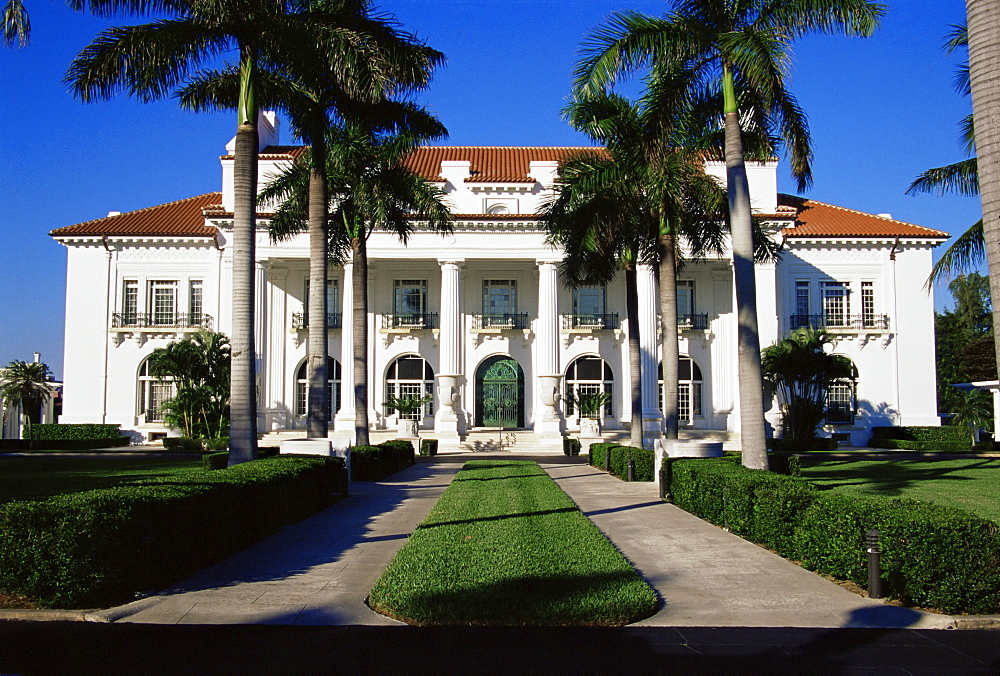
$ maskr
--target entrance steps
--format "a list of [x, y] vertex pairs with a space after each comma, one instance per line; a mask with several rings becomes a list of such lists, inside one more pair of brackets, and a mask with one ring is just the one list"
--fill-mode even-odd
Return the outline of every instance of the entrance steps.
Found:
[[[562, 443], [560, 439], [543, 439], [531, 430], [505, 430], [501, 433], [498, 429], [471, 429], [453, 452], [487, 453], [508, 452], [523, 454], [545, 453], [562, 453]], [[296, 430], [275, 430], [263, 435], [258, 442], [258, 447], [280, 447], [282, 440], [301, 439], [307, 437], [304, 429]], [[389, 440], [400, 438], [397, 430], [373, 430], [369, 432], [369, 440], [371, 444], [377, 444]], [[431, 430], [419, 430], [420, 439], [434, 439], [438, 436]]]
[[[681, 429], [678, 435], [681, 440], [698, 440], [718, 442], [722, 442], [724, 451], [741, 451], [740, 434], [736, 432], [730, 432], [726, 430], [709, 430]], [[630, 438], [630, 430], [606, 430], [601, 432], [605, 442], [613, 442], [628, 445]], [[578, 436], [578, 433], [571, 432], [568, 436]]]

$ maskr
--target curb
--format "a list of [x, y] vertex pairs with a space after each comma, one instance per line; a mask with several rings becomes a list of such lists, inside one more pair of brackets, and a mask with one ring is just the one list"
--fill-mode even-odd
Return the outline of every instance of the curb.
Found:
[[86, 616], [92, 611], [82, 610], [63, 610], [41, 609], [5, 609], [0, 611], [0, 621], [85, 621]]
[[953, 618], [955, 629], [962, 630], [1000, 630], [1000, 615], [983, 615], [975, 616], [971, 615], [969, 616], [954, 616]]

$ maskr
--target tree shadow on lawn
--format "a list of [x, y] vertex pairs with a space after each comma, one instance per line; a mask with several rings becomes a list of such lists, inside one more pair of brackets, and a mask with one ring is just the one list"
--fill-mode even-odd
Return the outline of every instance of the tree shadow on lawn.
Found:
[[870, 487], [870, 492], [890, 496], [900, 496], [909, 488], [928, 481], [953, 481], [957, 482], [976, 481], [977, 477], [959, 476], [954, 473], [980, 469], [994, 469], [998, 471], [998, 482], [1000, 482], [1000, 459], [981, 459], [959, 466], [926, 466], [931, 463], [946, 463], [954, 460], [880, 460], [858, 467], [843, 467], [859, 462], [855, 460], [833, 461], [823, 459], [820, 464], [804, 467], [804, 478], [821, 490], [830, 490], [843, 487]]
[[393, 595], [391, 606], [373, 606], [373, 610], [414, 625], [428, 626], [623, 626], [656, 614], [663, 602], [652, 587], [648, 586], [633, 569], [572, 575], [527, 575], [461, 588], [433, 589], [421, 588], [406, 593]]
[[564, 513], [575, 513], [581, 511], [576, 507], [565, 507], [556, 509], [528, 512], [517, 512], [509, 514], [486, 516], [467, 519], [445, 521], [430, 523], [424, 523], [417, 527], [418, 530], [443, 526], [485, 522], [498, 521], [515, 518], [542, 516]]

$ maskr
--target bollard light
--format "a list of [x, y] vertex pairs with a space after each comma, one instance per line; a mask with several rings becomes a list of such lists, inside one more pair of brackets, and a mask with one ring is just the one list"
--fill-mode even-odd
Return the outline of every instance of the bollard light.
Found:
[[610, 465], [611, 459], [611, 451], [610, 447], [606, 447], [605, 450], [604, 466], [604, 470], [609, 473], [611, 469]]
[[659, 490], [660, 499], [666, 502], [672, 502], [672, 496], [670, 492], [672, 465], [672, 458], [664, 457], [662, 461], [661, 468], [659, 474]]
[[873, 529], [867, 532], [866, 540], [867, 542], [868, 566], [868, 584], [869, 598], [879, 599], [884, 597], [880, 561], [881, 552], [879, 548], [879, 543], [880, 531]]
[[635, 482], [635, 460], [631, 458], [628, 460], [627, 471], [627, 481], [631, 482]]

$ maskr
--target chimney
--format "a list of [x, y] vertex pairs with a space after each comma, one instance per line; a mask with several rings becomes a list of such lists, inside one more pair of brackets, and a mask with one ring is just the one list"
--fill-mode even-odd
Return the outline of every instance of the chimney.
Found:
[[119, 211], [109, 211], [107, 215], [109, 217], [120, 215], [122, 213]]
[[39, 363], [40, 361], [40, 353], [36, 351], [37, 352], [33, 352], [33, 359], [34, 363]]

